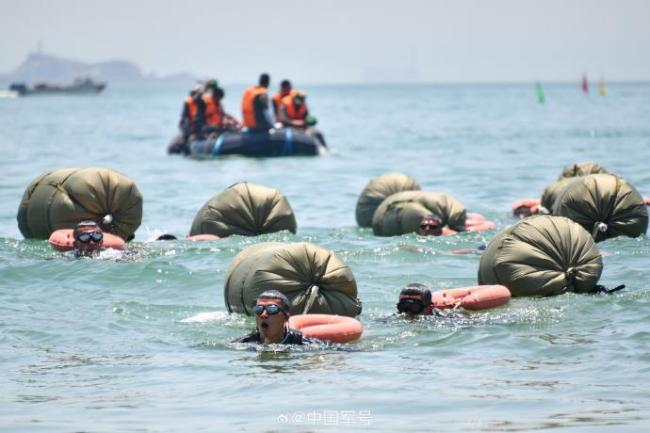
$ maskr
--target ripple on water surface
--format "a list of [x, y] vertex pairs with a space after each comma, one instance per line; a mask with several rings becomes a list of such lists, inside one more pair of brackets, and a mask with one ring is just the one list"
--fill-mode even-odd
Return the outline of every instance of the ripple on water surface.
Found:
[[[552, 298], [513, 299], [509, 305], [486, 312], [453, 311], [441, 316], [411, 320], [393, 316], [400, 287], [418, 281], [438, 290], [475, 284], [480, 255], [475, 250], [494, 236], [494, 232], [425, 239], [412, 235], [390, 238], [373, 237], [372, 230], [355, 228], [354, 209], [358, 195], [371, 177], [390, 171], [405, 171], [428, 190], [450, 192], [471, 211], [482, 212], [501, 229], [511, 224], [510, 205], [517, 198], [538, 196], [566, 164], [590, 159], [627, 178], [644, 196], [650, 193], [644, 146], [650, 139], [649, 85], [613, 85], [607, 98], [584, 97], [568, 86], [547, 86], [547, 104], [537, 105], [528, 86], [360, 86], [310, 88], [310, 101], [333, 152], [321, 158], [245, 159], [198, 161], [167, 156], [164, 148], [176, 131], [178, 105], [187, 89], [112, 89], [97, 98], [72, 98], [0, 100], [0, 119], [7, 119], [0, 131], [0, 146], [8, 150], [0, 163], [4, 175], [0, 195], [0, 359], [2, 363], [0, 421], [6, 431], [328, 431], [332, 430], [419, 431], [644, 431], [649, 418], [648, 402], [650, 291], [647, 282], [648, 239], [615, 238], [599, 244], [606, 265], [601, 280], [608, 288], [624, 283], [627, 289], [612, 296], [565, 295]], [[261, 241], [310, 241], [335, 251], [354, 271], [363, 305], [364, 338], [351, 345], [259, 350], [230, 342], [253, 329], [254, 319], [226, 313], [223, 296], [224, 277], [231, 259], [246, 247]], [[40, 173], [60, 166], [106, 165], [132, 176], [145, 197], [143, 220], [130, 253], [107, 252], [98, 260], [79, 260], [51, 251], [46, 241], [21, 241], [15, 214], [25, 187]], [[298, 234], [278, 233], [257, 238], [233, 237], [213, 242], [149, 242], [162, 232], [185, 236], [198, 209], [212, 196], [241, 179], [270, 186], [284, 192], [297, 216]], [[225, 93], [236, 95], [243, 89], [234, 86]], [[37, 103], [40, 117], [30, 115]]]

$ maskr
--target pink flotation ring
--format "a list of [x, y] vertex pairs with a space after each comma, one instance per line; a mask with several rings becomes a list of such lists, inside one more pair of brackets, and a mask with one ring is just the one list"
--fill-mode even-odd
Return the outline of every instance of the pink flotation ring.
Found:
[[483, 222], [471, 224], [466, 224], [466, 231], [471, 232], [482, 232], [488, 230], [492, 230], [496, 229], [496, 224], [490, 221], [483, 221]]
[[646, 205], [646, 206], [650, 206], [650, 197], [644, 197], [644, 201]]
[[442, 230], [442, 235], [440, 236], [448, 236], [457, 234], [458, 232], [445, 226]]
[[359, 321], [353, 318], [344, 316], [324, 314], [303, 314], [289, 317], [289, 326], [302, 332], [304, 336], [337, 343], [345, 343], [357, 340], [361, 337], [363, 331], [363, 327]]
[[482, 214], [469, 212], [466, 215], [466, 221], [473, 221], [475, 222], [486, 221], [486, 218]]
[[515, 215], [515, 211], [521, 207], [525, 207], [529, 208], [532, 214], [534, 215], [539, 213], [541, 203], [540, 199], [527, 198], [529, 199], [523, 199], [515, 201], [512, 205], [512, 210]]
[[[487, 220], [483, 215], [476, 213], [467, 213], [465, 225], [465, 231], [472, 232], [481, 232], [487, 230], [492, 230], [496, 229], [496, 225], [492, 222]], [[458, 234], [459, 232], [449, 228], [445, 226], [442, 231], [442, 236], [446, 236]]]
[[[74, 249], [74, 244], [73, 229], [60, 229], [53, 232], [49, 237], [48, 241], [52, 248], [58, 251], [69, 251]], [[118, 236], [104, 232], [103, 243], [103, 248], [110, 248], [119, 250], [123, 250], [125, 247], [125, 241]]]
[[499, 285], [482, 285], [470, 287], [445, 290], [432, 293], [432, 304], [433, 308], [442, 309], [447, 309], [461, 307], [470, 310], [480, 310], [500, 306], [508, 303], [511, 297], [511, 293], [505, 286]]
[[487, 220], [483, 215], [476, 213], [467, 213], [466, 221], [465, 225], [466, 227], [466, 231], [481, 232], [487, 230], [492, 230], [496, 229], [496, 225], [492, 222]]
[[199, 235], [187, 236], [186, 238], [187, 240], [198, 241], [208, 241], [220, 239], [220, 237], [216, 235], [210, 234], [197, 234]]

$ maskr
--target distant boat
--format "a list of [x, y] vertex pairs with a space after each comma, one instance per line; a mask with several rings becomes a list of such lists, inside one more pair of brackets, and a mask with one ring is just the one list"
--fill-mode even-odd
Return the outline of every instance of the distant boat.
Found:
[[99, 93], [105, 89], [107, 83], [96, 83], [89, 77], [75, 79], [73, 83], [69, 85], [60, 85], [48, 83], [37, 83], [33, 86], [29, 87], [24, 83], [12, 83], [9, 88], [9, 90], [15, 92], [20, 96], [43, 95], [55, 95], [68, 94], [72, 95], [93, 94]]
[[599, 83], [599, 94], [602, 96], [606, 96], [607, 94], [607, 86], [603, 78], [602, 77]]
[[536, 85], [536, 92], [538, 103], [542, 104], [545, 103], [545, 97], [543, 89], [541, 83], [537, 82]]
[[589, 93], [589, 87], [588, 80], [586, 75], [583, 75], [582, 80], [581, 88], [584, 93]]

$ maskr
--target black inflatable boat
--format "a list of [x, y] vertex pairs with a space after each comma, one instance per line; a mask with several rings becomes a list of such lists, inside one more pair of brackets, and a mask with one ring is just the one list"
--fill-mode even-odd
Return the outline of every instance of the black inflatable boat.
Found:
[[268, 131], [223, 132], [216, 138], [194, 140], [187, 143], [183, 142], [182, 137], [175, 139], [169, 146], [168, 153], [180, 153], [199, 158], [206, 158], [230, 155], [239, 155], [251, 157], [274, 157], [300, 155], [312, 156], [324, 154], [327, 148], [320, 132], [312, 128], [305, 131], [292, 128], [281, 128]]

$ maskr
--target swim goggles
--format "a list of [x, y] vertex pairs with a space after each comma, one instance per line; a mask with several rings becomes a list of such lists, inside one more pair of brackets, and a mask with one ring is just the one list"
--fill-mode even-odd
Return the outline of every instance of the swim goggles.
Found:
[[422, 224], [418, 227], [423, 230], [424, 230], [428, 229], [433, 230], [440, 228], [440, 225], [438, 224], [432, 224], [428, 223], [426, 224]]
[[103, 237], [103, 233], [99, 231], [95, 231], [93, 232], [86, 232], [78, 234], [75, 238], [75, 240], [81, 243], [89, 243], [91, 240], [96, 243], [102, 241]]
[[418, 299], [400, 299], [397, 305], [398, 313], [404, 313], [414, 315], [420, 314], [426, 307], [423, 301]]
[[275, 304], [268, 304], [266, 305], [255, 305], [253, 308], [253, 312], [258, 316], [262, 314], [265, 309], [269, 315], [274, 315], [282, 311], [282, 309], [279, 305]]

